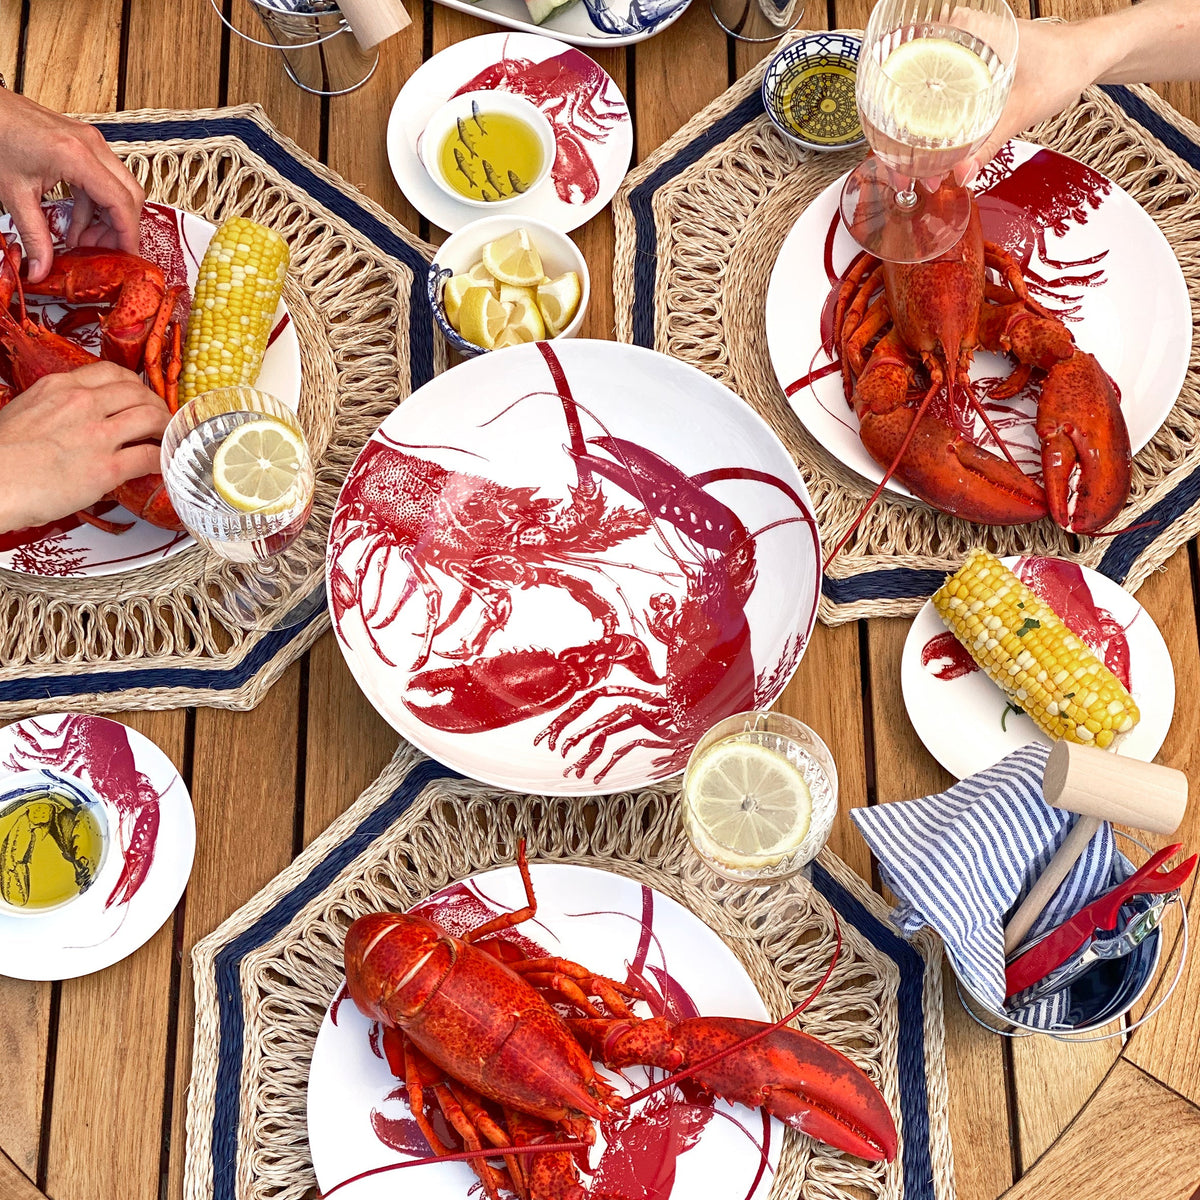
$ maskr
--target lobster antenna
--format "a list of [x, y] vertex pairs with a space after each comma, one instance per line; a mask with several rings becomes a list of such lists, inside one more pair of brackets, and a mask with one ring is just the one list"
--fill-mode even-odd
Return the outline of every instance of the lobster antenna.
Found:
[[519, 1146], [483, 1147], [477, 1150], [458, 1152], [407, 1160], [370, 1169], [355, 1175], [339, 1183], [321, 1195], [320, 1200], [325, 1200], [344, 1187], [368, 1177], [391, 1171], [436, 1163], [457, 1162], [502, 1157], [506, 1155], [536, 1155], [555, 1152], [571, 1152], [588, 1149], [583, 1141], [576, 1140], [563, 1142], [531, 1144]]
[[775, 1022], [702, 1059], [696, 1063], [638, 1091], [628, 1098], [627, 1105], [631, 1105], [681, 1080], [692, 1076], [734, 1053], [761, 1040], [786, 1025], [804, 1011], [825, 987], [839, 959], [842, 946], [840, 926], [836, 911], [832, 910], [836, 940], [834, 952], [825, 973], [808, 997], [791, 1011]]

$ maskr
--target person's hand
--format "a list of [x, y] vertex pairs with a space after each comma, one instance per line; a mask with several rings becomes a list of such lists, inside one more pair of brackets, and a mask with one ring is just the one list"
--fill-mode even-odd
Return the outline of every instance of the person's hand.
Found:
[[979, 172], [1010, 139], [1077, 102], [1083, 91], [1094, 81], [1097, 68], [1090, 50], [1088, 23], [1071, 25], [1054, 22], [1019, 20], [1019, 46], [1013, 86], [1005, 108], [995, 129], [976, 154], [956, 165], [952, 173], [956, 183], [969, 184]]
[[145, 193], [95, 127], [48, 110], [22, 96], [0, 88], [0, 200], [11, 215], [25, 249], [31, 283], [42, 281], [52, 261], [52, 238], [40, 205], [42, 195], [64, 180], [70, 185], [75, 202], [67, 237], [67, 245], [103, 245], [135, 253], [138, 249], [138, 225]]
[[41, 379], [0, 410], [0, 531], [6, 532], [51, 521], [92, 505], [121, 482], [160, 470], [160, 445], [147, 443], [148, 439], [160, 439], [170, 418], [164, 402], [143, 385], [133, 372], [104, 361]]

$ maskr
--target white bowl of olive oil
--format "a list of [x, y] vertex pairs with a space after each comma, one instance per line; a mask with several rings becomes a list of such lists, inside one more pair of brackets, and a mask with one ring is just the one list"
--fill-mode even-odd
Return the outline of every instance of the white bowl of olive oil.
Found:
[[512, 93], [496, 91], [471, 91], [452, 98], [433, 114], [418, 141], [418, 154], [431, 179], [446, 194], [459, 202], [483, 209], [496, 209], [508, 206], [537, 189], [548, 177], [556, 152], [555, 138], [548, 120], [530, 101]]
[[72, 904], [84, 906], [89, 898], [102, 899], [120, 871], [120, 855], [109, 855], [110, 819], [105, 802], [77, 781], [49, 771], [23, 771], [0, 778], [0, 915], [37, 918]]

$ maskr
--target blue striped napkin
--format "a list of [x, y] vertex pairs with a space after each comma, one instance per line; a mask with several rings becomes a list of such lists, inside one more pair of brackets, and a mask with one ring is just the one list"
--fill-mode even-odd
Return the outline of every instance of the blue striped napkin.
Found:
[[[924, 798], [851, 810], [851, 815], [879, 863], [882, 879], [900, 900], [893, 916], [903, 933], [910, 936], [926, 925], [941, 935], [955, 973], [978, 999], [998, 1013], [1005, 1011], [1003, 928], [1005, 917], [1030, 888], [1078, 817], [1050, 807], [1042, 796], [1042, 778], [1050, 747], [1029, 743], [985, 771], [961, 781], [944, 792]], [[1029, 939], [1057, 925], [1131, 872], [1132, 866], [1116, 851], [1110, 825], [1104, 824], [1030, 931]], [[1065, 991], [1010, 1014], [1013, 1020], [1039, 1028], [1065, 1028], [1070, 993]]]

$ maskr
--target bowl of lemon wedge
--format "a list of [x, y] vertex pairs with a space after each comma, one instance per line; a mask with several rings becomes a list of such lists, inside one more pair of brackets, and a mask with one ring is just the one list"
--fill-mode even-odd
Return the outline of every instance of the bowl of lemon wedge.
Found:
[[542, 222], [513, 215], [497, 215], [480, 219], [461, 228], [443, 243], [428, 274], [428, 298], [437, 324], [448, 344], [465, 357], [524, 343], [576, 336], [581, 326], [590, 295], [590, 280], [585, 258], [567, 235]]

